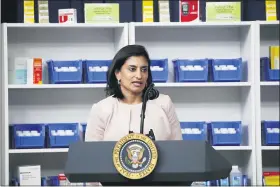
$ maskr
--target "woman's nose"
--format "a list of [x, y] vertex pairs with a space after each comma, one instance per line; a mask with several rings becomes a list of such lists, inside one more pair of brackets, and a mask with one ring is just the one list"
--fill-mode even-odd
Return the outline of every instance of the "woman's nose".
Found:
[[136, 75], [137, 78], [140, 79], [142, 78], [142, 74], [141, 70], [137, 70]]

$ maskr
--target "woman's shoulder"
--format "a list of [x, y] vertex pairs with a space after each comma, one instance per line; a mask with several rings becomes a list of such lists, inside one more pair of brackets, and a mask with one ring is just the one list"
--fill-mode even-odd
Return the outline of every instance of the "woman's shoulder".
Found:
[[171, 101], [171, 97], [169, 95], [160, 93], [158, 98], [155, 100], [165, 103], [169, 103]]
[[169, 95], [163, 94], [159, 94], [159, 96], [156, 100], [155, 98], [156, 105], [157, 104], [161, 106], [165, 109], [168, 109], [170, 106], [171, 105], [173, 104], [172, 101], [171, 97]]
[[96, 109], [103, 111], [103, 110], [108, 111], [109, 111], [110, 107], [111, 109], [116, 100], [117, 99], [112, 96], [109, 96], [105, 98], [95, 103], [94, 103], [92, 107], [94, 107]]

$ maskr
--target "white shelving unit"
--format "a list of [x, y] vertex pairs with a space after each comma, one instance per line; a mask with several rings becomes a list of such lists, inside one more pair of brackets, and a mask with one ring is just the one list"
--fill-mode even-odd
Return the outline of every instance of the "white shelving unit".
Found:
[[[2, 28], [2, 24], [0, 24], [0, 55], [1, 53], [0, 58], [0, 104], [1, 102], [0, 109], [0, 143], [0, 177], [0, 185], [4, 184], [3, 183], [2, 179], [5, 177], [3, 177], [4, 173], [2, 167], [2, 163], [3, 161], [2, 156], [4, 151], [3, 146], [4, 148], [3, 143], [4, 142], [3, 139], [4, 135], [3, 130], [4, 125], [3, 120], [3, 108], [4, 108], [2, 103], [3, 99], [3, 93], [2, 95], [3, 90], [2, 77], [3, 73], [2, 58], [2, 37], [1, 39], [2, 33], [1, 35]], [[1, 0], [0, 2], [0, 13], [1, 11]], [[1, 12], [0, 15], [0, 21], [2, 22], [1, 16]]]
[[267, 22], [260, 21], [255, 23], [256, 40], [255, 48], [255, 52], [256, 64], [255, 69], [256, 101], [256, 138], [257, 147], [256, 145], [257, 167], [257, 184], [262, 186], [262, 176], [264, 171], [279, 171], [280, 167], [279, 156], [280, 155], [279, 146], [262, 146], [261, 125], [261, 120], [275, 120], [279, 121], [279, 82], [264, 82], [260, 81], [260, 57], [269, 57], [269, 46], [274, 45], [279, 45], [279, 21]]
[[[279, 27], [278, 22], [237, 22], [235, 23], [141, 23], [119, 24], [76, 24], [72, 25], [48, 24], [2, 24], [2, 62], [0, 63], [2, 83], [1, 100], [3, 104], [1, 132], [2, 160], [2, 184], [8, 185], [11, 177], [15, 176], [16, 167], [20, 165], [39, 164], [42, 168], [42, 175], [53, 175], [63, 171], [63, 161], [67, 155], [68, 149], [37, 149], [15, 150], [9, 148], [9, 124], [18, 123], [86, 122], [92, 104], [104, 98], [104, 84], [46, 85], [8, 85], [8, 63], [15, 57], [41, 57], [45, 59], [65, 60], [82, 59], [111, 59], [119, 48], [128, 44], [143, 44], [147, 49], [152, 59], [169, 58], [169, 79], [167, 83], [157, 83], [156, 85], [161, 92], [170, 95], [175, 105], [180, 121], [242, 121], [243, 127], [243, 141], [242, 146], [215, 146], [214, 148], [227, 158], [232, 164], [239, 165], [243, 173], [249, 176], [252, 185], [261, 184], [263, 167], [265, 171], [269, 166], [267, 154], [275, 158], [279, 157], [279, 147], [261, 146], [260, 133], [260, 121], [264, 119], [269, 120], [279, 120], [279, 82], [259, 82], [259, 58], [263, 55], [268, 55], [268, 46], [272, 44], [279, 44], [279, 36], [276, 32]], [[171, 60], [177, 58], [240, 58], [244, 59], [244, 78], [243, 82], [225, 83], [175, 83], [173, 67]]]
[[[3, 73], [2, 58], [2, 37], [1, 39], [2, 34], [1, 33], [2, 29], [2, 25], [1, 12], [0, 14], [0, 22], [1, 20], [0, 27], [0, 60], [0, 101], [1, 105], [0, 106], [0, 132], [0, 164], [0, 185], [4, 184], [3, 183], [2, 180], [4, 172], [3, 171], [2, 166], [3, 158], [2, 160], [2, 155], [4, 150], [3, 147], [4, 147], [3, 144], [4, 141], [3, 140], [4, 135], [3, 130], [4, 124], [2, 120], [3, 118], [3, 107], [2, 103], [3, 99], [2, 97], [3, 97], [2, 93], [3, 89], [2, 78]], [[0, 13], [1, 11], [1, 0], [0, 2]]]
[[[42, 176], [49, 175], [54, 175], [62, 172], [64, 168], [63, 164], [67, 154], [67, 149], [37, 150], [9, 150], [9, 137], [8, 130], [9, 124], [18, 123], [34, 123], [71, 122], [86, 122], [91, 107], [93, 103], [105, 97], [104, 86], [69, 85], [65, 86], [43, 85], [39, 86], [17, 85], [8, 85], [8, 64], [15, 57], [40, 57], [46, 60], [50, 59], [59, 60], [96, 59], [112, 59], [117, 51], [122, 47], [128, 44], [128, 24], [75, 24], [71, 25], [51, 24], [3, 24], [3, 39], [4, 49], [3, 54], [4, 76], [4, 104], [5, 108], [4, 123], [4, 135], [5, 145], [4, 149], [5, 171], [5, 185], [8, 185], [11, 177], [15, 177], [16, 171], [16, 167], [22, 165], [41, 165], [42, 171]], [[50, 156], [46, 155], [47, 152], [55, 153]], [[24, 154], [32, 152], [37, 154]], [[90, 89], [81, 89], [83, 88], [92, 88]]]
[[254, 79], [254, 35], [253, 24], [249, 22], [236, 23], [131, 23], [129, 29], [129, 40], [130, 44], [141, 44], [146, 47], [152, 59], [158, 59], [169, 58], [169, 80], [167, 85], [171, 84], [174, 80], [174, 75], [172, 59], [181, 58], [186, 58], [190, 59], [199, 58], [237, 58], [242, 57], [244, 61], [247, 61], [247, 65], [248, 73], [245, 73], [243, 82], [239, 83], [197, 83], [194, 85], [202, 85], [194, 87], [178, 87], [170, 89], [167, 87], [159, 87], [161, 92], [170, 95], [175, 105], [178, 116], [180, 121], [234, 121], [238, 120], [242, 121], [244, 129], [243, 133], [243, 146], [237, 147], [229, 147], [216, 148], [233, 164], [239, 165], [244, 173], [248, 175], [254, 185], [256, 181], [255, 152], [255, 134], [254, 87], [253, 83]]
[[2, 37], [1, 39], [2, 33], [2, 26], [1, 9], [1, 0], [0, 1], [0, 38], [1, 38], [0, 43], [0, 104], [1, 102], [0, 109], [0, 146], [0, 181], [0, 185], [4, 184], [3, 183], [4, 175], [4, 171], [2, 165], [3, 167], [4, 158], [3, 160], [4, 148], [4, 140], [3, 140], [5, 136], [4, 135], [4, 122], [3, 118], [4, 114], [4, 108], [3, 103], [4, 99], [3, 90], [4, 89], [3, 86], [3, 73], [2, 52]]

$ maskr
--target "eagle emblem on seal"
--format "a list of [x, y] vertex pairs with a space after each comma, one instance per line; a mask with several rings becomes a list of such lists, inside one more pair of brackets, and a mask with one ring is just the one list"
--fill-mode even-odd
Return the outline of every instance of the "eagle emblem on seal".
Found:
[[143, 156], [145, 149], [141, 145], [137, 144], [132, 144], [126, 149], [127, 153], [127, 157], [126, 155], [125, 160], [126, 164], [130, 165], [132, 168], [136, 169], [140, 167], [141, 168], [145, 162], [146, 161], [146, 157], [143, 157]]

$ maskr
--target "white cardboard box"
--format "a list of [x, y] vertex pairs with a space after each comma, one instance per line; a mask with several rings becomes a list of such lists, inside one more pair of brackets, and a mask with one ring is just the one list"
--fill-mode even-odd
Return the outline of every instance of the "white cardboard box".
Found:
[[19, 166], [18, 169], [18, 176], [19, 182], [21, 186], [26, 185], [32, 185], [41, 186], [41, 169], [40, 165], [35, 165], [33, 166]]
[[58, 12], [59, 16], [58, 20], [59, 18], [59, 23], [64, 24], [71, 23], [69, 24], [76, 23], [77, 23], [77, 13], [76, 9], [59, 9]]

